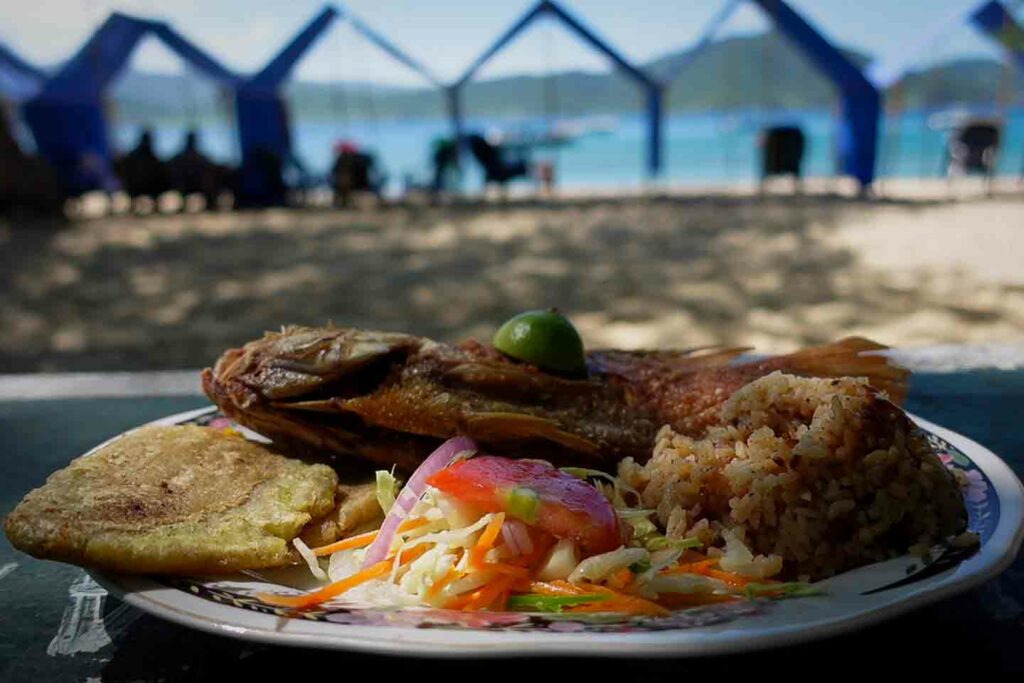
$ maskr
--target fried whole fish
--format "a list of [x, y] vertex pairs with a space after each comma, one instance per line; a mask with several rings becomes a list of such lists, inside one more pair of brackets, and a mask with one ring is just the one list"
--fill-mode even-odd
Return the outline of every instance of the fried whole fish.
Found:
[[881, 356], [864, 354], [886, 348], [864, 338], [852, 338], [782, 356], [738, 364], [731, 362], [747, 348], [708, 348], [657, 352], [597, 350], [586, 353], [587, 377], [578, 379], [551, 374], [513, 360], [474, 339], [453, 346], [411, 335], [332, 327], [287, 327], [224, 353], [213, 368], [202, 371], [203, 390], [228, 416], [268, 437], [284, 449], [360, 457], [390, 467], [411, 470], [442, 440], [459, 434], [475, 438], [490, 451], [595, 467], [610, 466], [627, 455], [642, 463], [648, 459], [657, 429], [667, 423], [680, 433], [697, 434], [717, 420], [719, 406], [742, 385], [777, 370], [808, 376], [864, 376], [896, 402], [903, 398], [908, 373]]

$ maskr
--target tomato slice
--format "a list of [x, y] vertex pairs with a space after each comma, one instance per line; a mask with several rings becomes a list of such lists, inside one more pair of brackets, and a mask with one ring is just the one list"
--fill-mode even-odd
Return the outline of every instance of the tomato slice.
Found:
[[430, 477], [427, 483], [448, 495], [485, 512], [502, 512], [546, 531], [556, 537], [573, 539], [584, 552], [595, 554], [613, 550], [621, 545], [621, 536], [616, 515], [611, 505], [601, 492], [589, 483], [542, 462], [512, 459], [494, 456], [479, 456], [458, 462]]

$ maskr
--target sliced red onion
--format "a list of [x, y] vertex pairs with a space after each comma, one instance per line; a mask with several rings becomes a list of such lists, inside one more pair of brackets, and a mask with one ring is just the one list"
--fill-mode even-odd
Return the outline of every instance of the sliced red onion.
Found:
[[511, 520], [516, 523], [513, 526], [513, 532], [517, 538], [517, 542], [521, 550], [522, 554], [527, 554], [532, 553], [534, 549], [532, 541], [526, 524], [517, 520]]
[[393, 506], [387, 515], [373, 543], [368, 547], [362, 567], [365, 568], [386, 559], [399, 526], [411, 511], [425, 491], [427, 479], [450, 464], [459, 455], [468, 451], [475, 452], [478, 448], [476, 442], [466, 437], [455, 437], [445, 442], [429, 456], [424, 461], [415, 471], [397, 497]]
[[502, 538], [505, 544], [511, 551], [517, 555], [521, 555], [525, 553], [519, 546], [515, 533], [512, 531], [511, 520], [504, 522], [501, 529]]
[[533, 547], [527, 527], [523, 522], [513, 519], [507, 519], [502, 526], [502, 536], [505, 543], [512, 551], [519, 555], [524, 555], [532, 552]]

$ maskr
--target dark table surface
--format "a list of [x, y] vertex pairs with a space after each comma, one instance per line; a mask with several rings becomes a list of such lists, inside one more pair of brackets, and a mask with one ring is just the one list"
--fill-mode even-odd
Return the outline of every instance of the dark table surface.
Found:
[[[117, 601], [90, 583], [81, 568], [35, 560], [14, 550], [0, 536], [0, 680], [28, 681], [243, 680], [261, 675], [303, 677], [307, 674], [343, 677], [359, 674], [392, 676], [450, 674], [490, 677], [504, 672], [493, 661], [467, 660], [453, 661], [404, 659], [258, 645], [193, 631], [146, 615]], [[614, 676], [629, 681], [676, 678], [684, 675], [785, 671], [816, 677], [842, 672], [878, 674], [896, 669], [920, 675], [1024, 671], [1024, 562], [1020, 555], [1006, 573], [978, 589], [859, 632], [803, 645], [741, 655], [673, 660], [536, 659], [507, 661], [510, 674], [525, 666], [536, 675]], [[207, 404], [202, 397], [144, 398], [78, 399], [0, 402], [0, 516], [8, 513], [24, 493], [43, 482], [48, 474], [103, 439], [148, 420]], [[907, 409], [983, 443], [1002, 457], [1024, 479], [1024, 371], [979, 370], [915, 375]]]

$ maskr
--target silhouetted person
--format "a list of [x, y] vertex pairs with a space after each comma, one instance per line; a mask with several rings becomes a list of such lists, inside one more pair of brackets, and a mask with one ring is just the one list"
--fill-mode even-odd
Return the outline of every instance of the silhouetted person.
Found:
[[132, 200], [142, 197], [150, 197], [155, 205], [159, 196], [170, 189], [167, 166], [157, 156], [153, 147], [153, 135], [148, 129], [143, 131], [136, 146], [116, 163], [116, 168], [124, 189]]
[[199, 150], [199, 134], [193, 130], [187, 133], [182, 149], [169, 161], [168, 165], [172, 188], [182, 195], [182, 207], [184, 210], [185, 200], [191, 194], [202, 194], [208, 209], [215, 208], [221, 191], [226, 189], [226, 168], [214, 163]]
[[284, 179], [285, 164], [281, 156], [272, 150], [266, 149], [261, 149], [256, 152], [256, 162], [261, 174], [263, 185], [263, 192], [261, 205], [274, 206], [284, 206], [287, 202], [287, 186]]
[[50, 166], [40, 158], [26, 154], [21, 148], [11, 132], [8, 119], [4, 112], [0, 110], [0, 212], [29, 210], [38, 213], [59, 213], [63, 207], [62, 197], [56, 176]]
[[508, 158], [508, 151], [504, 146], [493, 144], [479, 134], [470, 134], [468, 138], [469, 146], [473, 155], [483, 168], [485, 175], [485, 184], [497, 183], [504, 192], [507, 182], [518, 177], [526, 176], [529, 172], [529, 166], [524, 157]]
[[330, 175], [331, 184], [334, 191], [335, 204], [341, 206], [350, 206], [352, 194], [359, 192], [369, 192], [379, 197], [381, 189], [382, 181], [378, 174], [375, 160], [373, 156], [359, 150], [355, 144], [346, 141], [338, 144], [336, 148], [336, 157]]
[[459, 170], [458, 145], [456, 140], [452, 138], [443, 138], [435, 140], [432, 153], [433, 175], [431, 186], [432, 193], [436, 195], [451, 190], [454, 183], [453, 178], [457, 177]]

